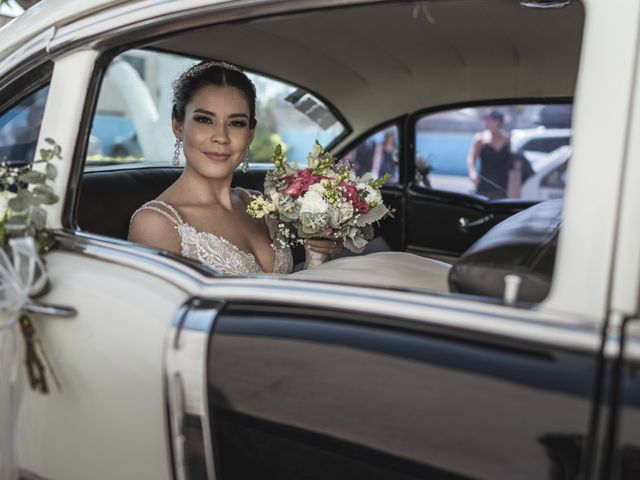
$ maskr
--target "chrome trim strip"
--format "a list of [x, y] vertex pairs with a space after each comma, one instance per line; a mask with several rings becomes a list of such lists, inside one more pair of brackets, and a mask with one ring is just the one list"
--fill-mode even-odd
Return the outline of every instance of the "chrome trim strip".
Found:
[[77, 316], [77, 311], [74, 307], [49, 304], [43, 304], [33, 301], [29, 301], [23, 306], [23, 310], [29, 313], [48, 316], [64, 318], [73, 318]]
[[640, 362], [640, 319], [635, 318], [627, 320], [623, 327], [625, 329], [624, 334], [625, 338], [624, 355], [625, 360], [629, 360], [635, 362]]
[[[208, 479], [215, 479], [213, 439], [211, 434], [207, 371], [209, 354], [209, 340], [221, 303], [202, 299], [194, 298], [183, 305], [176, 316], [168, 338], [165, 365], [170, 424], [172, 436], [174, 464], [178, 478], [186, 478], [186, 459], [191, 456], [185, 450], [188, 446], [183, 430], [185, 416], [188, 414], [200, 416], [202, 442]], [[191, 329], [192, 324], [204, 328]]]
[[[227, 276], [209, 277], [171, 258], [160, 256], [151, 249], [119, 241], [110, 242], [102, 237], [93, 240], [90, 235], [66, 232], [56, 232], [56, 238], [61, 239], [59, 250], [72, 252], [137, 269], [158, 276], [190, 293], [194, 297], [205, 299], [296, 305], [322, 309], [330, 308], [344, 311], [415, 322], [415, 328], [443, 327], [473, 335], [480, 333], [595, 353], [600, 350], [602, 327], [598, 319], [580, 318], [561, 312], [552, 312], [531, 308], [515, 308], [464, 297], [420, 291], [378, 289], [367, 287], [326, 283], [286, 276], [262, 275], [239, 277]], [[605, 351], [608, 356], [615, 356], [617, 349], [612, 343]]]

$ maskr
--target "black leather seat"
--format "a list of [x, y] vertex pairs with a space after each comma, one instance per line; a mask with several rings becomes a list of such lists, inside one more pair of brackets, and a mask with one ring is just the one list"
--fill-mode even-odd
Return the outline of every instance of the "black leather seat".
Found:
[[[81, 184], [77, 215], [78, 227], [84, 231], [122, 239], [127, 237], [130, 218], [134, 211], [146, 202], [155, 198], [180, 176], [183, 168], [167, 167], [143, 167], [145, 168], [88, 171], [84, 173]], [[254, 169], [246, 173], [236, 172], [233, 184], [242, 186], [249, 189], [261, 190], [264, 183], [265, 170]]]
[[181, 175], [181, 168], [138, 168], [130, 169], [99, 171], [93, 171], [84, 173], [81, 186], [77, 218], [79, 228], [89, 232], [122, 239], [127, 237], [130, 218], [134, 211], [147, 201], [155, 198]]
[[521, 277], [518, 300], [538, 302], [546, 297], [550, 288], [556, 254], [557, 240], [561, 224], [563, 203], [561, 199], [542, 202], [506, 219], [491, 229], [467, 250], [449, 272], [450, 291], [469, 294], [502, 298], [505, 286], [505, 275], [515, 274]]

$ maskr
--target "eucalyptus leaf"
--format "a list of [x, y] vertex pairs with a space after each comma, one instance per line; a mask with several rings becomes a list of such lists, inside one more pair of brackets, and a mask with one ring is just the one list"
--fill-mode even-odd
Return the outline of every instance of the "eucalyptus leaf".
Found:
[[42, 204], [49, 205], [55, 204], [59, 198], [54, 192], [52, 188], [49, 185], [43, 184], [42, 185], [38, 185], [34, 188], [33, 193], [34, 198], [31, 203], [33, 205], [38, 205]]
[[387, 207], [381, 203], [375, 207], [371, 208], [367, 213], [360, 214], [356, 221], [356, 225], [360, 227], [364, 227], [366, 225], [382, 219], [386, 215], [388, 211]]
[[56, 145], [55, 139], [54, 141], [51, 137], [46, 137], [44, 141], [47, 143], [51, 144], [52, 145]]
[[46, 184], [41, 184], [37, 186], [33, 189], [33, 193], [39, 193], [54, 194], [54, 190], [53, 189], [50, 185]]
[[25, 182], [31, 184], [41, 184], [46, 182], [47, 177], [44, 173], [32, 170], [30, 170], [18, 176], [18, 181]]
[[20, 190], [15, 197], [9, 200], [8, 204], [10, 209], [15, 212], [19, 212], [23, 211], [27, 209], [31, 203], [32, 197], [33, 196], [31, 192], [27, 190]]
[[52, 160], [53, 156], [53, 151], [48, 149], [40, 149], [40, 156], [42, 160], [48, 161]]
[[47, 211], [40, 207], [34, 207], [31, 209], [31, 213], [30, 217], [32, 225], [37, 229], [44, 229], [46, 222]]
[[54, 164], [48, 163], [46, 166], [46, 174], [47, 178], [54, 181], [57, 175], [57, 169]]

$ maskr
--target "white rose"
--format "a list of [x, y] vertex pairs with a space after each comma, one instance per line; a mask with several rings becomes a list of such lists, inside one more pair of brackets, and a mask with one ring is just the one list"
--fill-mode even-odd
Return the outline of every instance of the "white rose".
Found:
[[354, 212], [352, 204], [348, 202], [343, 202], [340, 206], [339, 211], [340, 209], [340, 216], [342, 221], [348, 220], [352, 217]]
[[312, 190], [309, 190], [304, 196], [299, 199], [300, 203], [300, 209], [301, 213], [325, 213], [328, 208], [328, 204], [324, 198], [324, 196], [319, 193]]
[[376, 189], [373, 188], [369, 186], [367, 186], [365, 190], [366, 190], [367, 194], [365, 198], [366, 202], [369, 204], [374, 203], [372, 202], [380, 203], [382, 199], [380, 192]]
[[309, 187], [309, 191], [315, 192], [319, 194], [325, 194], [326, 190], [324, 186], [320, 183], [315, 183], [317, 184], [314, 184]]

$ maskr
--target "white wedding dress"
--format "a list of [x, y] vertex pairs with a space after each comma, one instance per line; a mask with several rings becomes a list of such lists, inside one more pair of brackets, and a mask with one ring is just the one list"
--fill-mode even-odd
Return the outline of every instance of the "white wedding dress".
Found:
[[[153, 200], [146, 203], [133, 213], [132, 218], [139, 212], [146, 209], [153, 210], [167, 217], [173, 224], [181, 239], [181, 255], [217, 267], [226, 274], [236, 275], [265, 273], [253, 254], [242, 250], [237, 246], [220, 236], [207, 232], [198, 231], [191, 225], [185, 222], [173, 206], [163, 201]], [[274, 241], [271, 245], [275, 253], [275, 259], [273, 273], [280, 274], [286, 274], [291, 272], [293, 268], [293, 258], [289, 247], [277, 247]], [[270, 219], [265, 219], [272, 240], [274, 240], [277, 234], [276, 222]]]

